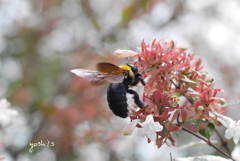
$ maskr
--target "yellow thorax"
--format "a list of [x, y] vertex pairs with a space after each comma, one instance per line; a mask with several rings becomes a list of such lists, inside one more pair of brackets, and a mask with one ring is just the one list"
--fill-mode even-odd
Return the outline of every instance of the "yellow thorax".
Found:
[[121, 68], [125, 70], [128, 70], [129, 71], [129, 75], [132, 77], [134, 77], [134, 73], [132, 71], [130, 66], [126, 65], [121, 65], [117, 67]]

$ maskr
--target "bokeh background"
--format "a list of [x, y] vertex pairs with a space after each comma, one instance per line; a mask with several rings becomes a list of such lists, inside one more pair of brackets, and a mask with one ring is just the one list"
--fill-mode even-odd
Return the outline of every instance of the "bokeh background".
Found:
[[[70, 69], [81, 68], [95, 70], [95, 64], [99, 62], [109, 62], [119, 65], [129, 60], [118, 60], [111, 54], [117, 49], [129, 49], [134, 50], [139, 47], [142, 40], [150, 44], [153, 39], [172, 40], [176, 42], [178, 46], [188, 48], [188, 53], [196, 53], [196, 57], [203, 57], [204, 70], [217, 80], [217, 87], [223, 88], [225, 92], [220, 95], [228, 100], [240, 99], [240, 73], [239, 69], [240, 55], [240, 0], [207, 0], [203, 1], [183, 0], [0, 0], [0, 98], [6, 98], [12, 103], [12, 108], [18, 111], [19, 115], [11, 126], [0, 129], [0, 140], [3, 144], [0, 156], [4, 156], [6, 161], [38, 161], [42, 160], [55, 161], [157, 161], [170, 160], [170, 152], [173, 158], [217, 153], [206, 145], [200, 145], [196, 147], [184, 149], [181, 146], [195, 141], [193, 136], [183, 132], [176, 136], [177, 147], [170, 147], [164, 146], [159, 149], [152, 144], [147, 144], [147, 139], [135, 135], [126, 137], [122, 136], [122, 129], [129, 123], [130, 119], [122, 119], [113, 115], [107, 106], [106, 97], [106, 87], [93, 87], [89, 82], [70, 73]], [[239, 106], [232, 106], [225, 114], [236, 120], [240, 118]], [[33, 152], [29, 153], [30, 143], [36, 143], [41, 141], [45, 143], [54, 142], [54, 146], [48, 147], [39, 146], [33, 148]], [[230, 149], [234, 148], [232, 143]]]

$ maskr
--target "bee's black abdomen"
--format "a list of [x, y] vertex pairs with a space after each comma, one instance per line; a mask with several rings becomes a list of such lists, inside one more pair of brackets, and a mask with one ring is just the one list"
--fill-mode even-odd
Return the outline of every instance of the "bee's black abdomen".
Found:
[[107, 93], [107, 100], [110, 108], [114, 114], [120, 117], [125, 118], [128, 116], [128, 111], [127, 107], [128, 107], [126, 95], [126, 88], [123, 83], [113, 83], [109, 85]]

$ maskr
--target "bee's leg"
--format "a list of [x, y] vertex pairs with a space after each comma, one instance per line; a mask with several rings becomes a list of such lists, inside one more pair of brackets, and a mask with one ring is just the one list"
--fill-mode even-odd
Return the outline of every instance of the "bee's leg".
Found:
[[133, 90], [129, 89], [127, 89], [127, 93], [134, 95], [133, 98], [135, 103], [138, 107], [143, 108], [144, 107], [144, 103], [139, 99], [139, 96], [137, 92]]
[[130, 85], [134, 86], [137, 85], [140, 80], [143, 86], [144, 85], [146, 84], [144, 80], [143, 79], [140, 74], [137, 74], [135, 77], [135, 79], [133, 83]]

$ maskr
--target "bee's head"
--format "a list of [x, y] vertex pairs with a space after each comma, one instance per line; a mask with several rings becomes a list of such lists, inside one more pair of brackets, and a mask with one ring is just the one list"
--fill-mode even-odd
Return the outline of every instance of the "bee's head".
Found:
[[138, 73], [138, 69], [135, 65], [131, 64], [127, 64], [127, 66], [129, 66], [134, 74], [136, 76]]

